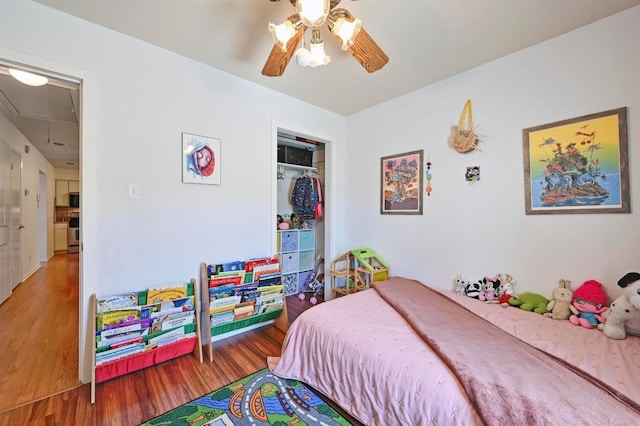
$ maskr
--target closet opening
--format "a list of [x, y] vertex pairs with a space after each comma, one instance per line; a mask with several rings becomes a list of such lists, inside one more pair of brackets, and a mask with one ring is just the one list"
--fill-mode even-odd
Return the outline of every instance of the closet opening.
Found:
[[328, 284], [325, 278], [325, 232], [326, 214], [325, 203], [326, 151], [325, 142], [278, 128], [277, 134], [277, 181], [276, 250], [280, 258], [283, 277], [284, 291], [286, 296], [297, 294], [308, 299], [314, 304], [318, 296], [325, 297], [325, 288]]

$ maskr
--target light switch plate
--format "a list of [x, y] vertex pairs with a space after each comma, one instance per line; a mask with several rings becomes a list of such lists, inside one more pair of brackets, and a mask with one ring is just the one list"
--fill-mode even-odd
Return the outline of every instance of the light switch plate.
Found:
[[131, 199], [140, 199], [140, 188], [139, 184], [129, 184], [128, 187], [128, 198]]

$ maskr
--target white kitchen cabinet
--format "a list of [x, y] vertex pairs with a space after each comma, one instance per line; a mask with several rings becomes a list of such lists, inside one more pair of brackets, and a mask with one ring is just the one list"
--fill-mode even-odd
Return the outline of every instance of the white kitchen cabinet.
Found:
[[66, 251], [68, 248], [68, 225], [65, 221], [64, 223], [54, 223], [54, 251]]
[[56, 206], [65, 207], [69, 206], [69, 180], [56, 180]]
[[79, 193], [79, 181], [75, 180], [65, 180], [58, 179], [56, 182], [56, 206], [61, 207], [70, 207], [70, 202], [69, 193]]
[[70, 180], [69, 183], [69, 192], [72, 193], [79, 193], [80, 191], [79, 181], [75, 180]]

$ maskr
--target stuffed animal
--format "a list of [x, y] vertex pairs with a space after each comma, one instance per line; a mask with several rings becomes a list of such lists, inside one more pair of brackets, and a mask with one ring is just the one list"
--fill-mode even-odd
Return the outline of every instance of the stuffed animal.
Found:
[[559, 282], [559, 286], [553, 292], [553, 298], [547, 306], [547, 311], [542, 315], [558, 320], [568, 320], [571, 314], [578, 315], [579, 311], [571, 303], [573, 299], [573, 292], [570, 288], [570, 280], [561, 279]]
[[521, 296], [510, 297], [508, 301], [509, 305], [519, 307], [524, 310], [528, 311], [532, 311], [539, 314], [542, 314], [546, 312], [549, 301], [547, 298], [542, 295], [534, 293], [529, 292], [526, 292], [519, 295]]
[[510, 306], [508, 302], [510, 297], [516, 297], [514, 290], [514, 286], [515, 282], [513, 280], [512, 276], [506, 273], [504, 280], [502, 280], [498, 289], [498, 299], [496, 299], [496, 303], [499, 303], [502, 307], [506, 307]]
[[501, 278], [503, 277], [499, 274], [492, 278], [490, 277], [485, 277], [481, 280], [482, 282], [482, 291], [479, 296], [479, 300], [484, 301], [488, 303], [493, 303], [497, 298], [497, 294], [500, 283]]
[[466, 296], [466, 288], [468, 284], [468, 282], [461, 274], [457, 274], [457, 275], [453, 282], [455, 293], [464, 296]]
[[600, 314], [607, 310], [606, 303], [606, 294], [601, 283], [595, 280], [588, 280], [575, 290], [573, 294], [572, 304], [580, 313], [570, 315], [569, 319], [572, 324], [582, 326], [586, 328], [595, 328], [599, 323], [604, 322], [604, 318]]
[[479, 297], [482, 291], [482, 284], [481, 280], [476, 282], [469, 282], [466, 287], [465, 292], [466, 296], [476, 299], [479, 299]]
[[629, 272], [618, 281], [618, 285], [624, 289], [623, 294], [611, 303], [605, 323], [598, 324], [598, 329], [602, 330], [607, 337], [620, 340], [625, 339], [627, 335], [631, 335], [640, 336], [640, 273]]

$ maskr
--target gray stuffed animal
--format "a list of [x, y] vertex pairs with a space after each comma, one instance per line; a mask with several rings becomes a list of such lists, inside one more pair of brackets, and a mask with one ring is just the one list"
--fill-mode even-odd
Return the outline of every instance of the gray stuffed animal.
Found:
[[612, 302], [609, 308], [609, 313], [606, 318], [606, 322], [598, 325], [598, 328], [603, 331], [607, 337], [620, 340], [625, 339], [627, 335], [631, 335], [640, 336], [640, 273], [634, 272], [629, 272], [618, 281], [618, 285], [624, 289], [622, 295]]

